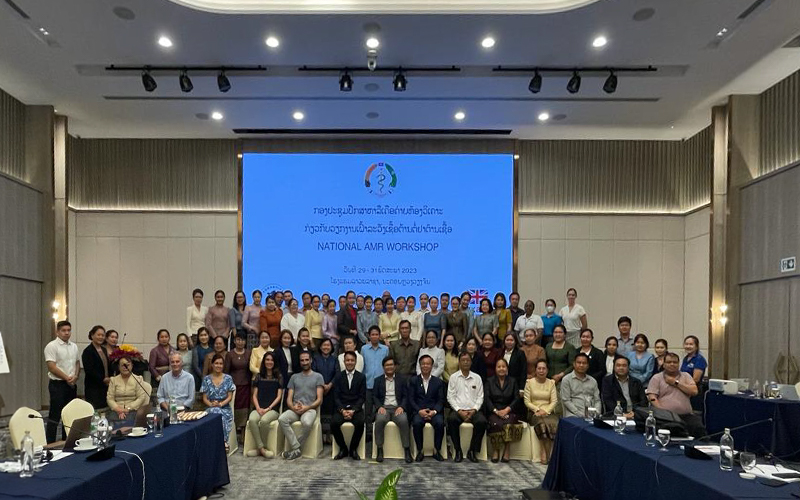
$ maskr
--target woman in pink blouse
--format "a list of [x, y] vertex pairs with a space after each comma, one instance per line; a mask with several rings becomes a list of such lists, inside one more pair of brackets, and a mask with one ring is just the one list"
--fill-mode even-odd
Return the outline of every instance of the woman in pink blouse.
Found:
[[169, 355], [174, 351], [170, 344], [170, 332], [166, 329], [160, 329], [157, 334], [158, 345], [152, 348], [149, 355], [149, 368], [152, 378], [152, 384], [153, 388], [157, 388], [162, 376], [170, 370], [169, 363]]

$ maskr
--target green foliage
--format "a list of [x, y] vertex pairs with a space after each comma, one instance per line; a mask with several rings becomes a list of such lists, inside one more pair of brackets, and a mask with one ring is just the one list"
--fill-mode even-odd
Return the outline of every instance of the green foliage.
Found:
[[[375, 500], [397, 500], [398, 498], [396, 486], [402, 473], [402, 469], [397, 469], [388, 474], [384, 479], [375, 494]], [[360, 492], [354, 488], [360, 500], [368, 500], [367, 496]]]

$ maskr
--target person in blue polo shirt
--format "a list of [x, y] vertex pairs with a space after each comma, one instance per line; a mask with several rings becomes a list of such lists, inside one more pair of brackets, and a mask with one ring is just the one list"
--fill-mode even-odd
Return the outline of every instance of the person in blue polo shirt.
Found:
[[699, 388], [702, 379], [707, 368], [707, 361], [700, 352], [699, 339], [693, 335], [688, 335], [684, 341], [684, 347], [686, 354], [682, 362], [680, 371], [690, 374]]
[[363, 372], [366, 378], [366, 393], [365, 413], [367, 420], [367, 424], [368, 434], [371, 430], [371, 424], [374, 416], [372, 405], [372, 393], [375, 378], [380, 377], [383, 373], [383, 359], [389, 355], [389, 348], [380, 342], [381, 336], [381, 329], [376, 325], [372, 325], [367, 332], [369, 343], [361, 347], [361, 352], [364, 362]]
[[543, 335], [541, 341], [542, 348], [553, 341], [553, 331], [556, 326], [563, 324], [563, 318], [555, 312], [556, 308], [556, 303], [554, 299], [547, 299], [545, 303], [546, 314], [541, 316], [543, 325]]

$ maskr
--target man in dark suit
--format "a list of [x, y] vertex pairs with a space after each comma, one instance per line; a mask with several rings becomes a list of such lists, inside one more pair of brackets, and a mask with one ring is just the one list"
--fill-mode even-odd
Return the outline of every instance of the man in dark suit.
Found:
[[[366, 379], [363, 374], [355, 370], [356, 358], [355, 353], [348, 351], [345, 355], [345, 371], [340, 372], [333, 378], [333, 386], [335, 409], [330, 425], [332, 433], [340, 450], [334, 459], [339, 460], [349, 455], [354, 460], [360, 460], [357, 450], [364, 431], [364, 414], [363, 407], [366, 395]], [[341, 427], [346, 421], [354, 424], [354, 430], [349, 447], [345, 441]]]
[[372, 393], [372, 407], [377, 409], [375, 415], [375, 442], [377, 449], [376, 462], [383, 462], [384, 429], [388, 422], [393, 422], [398, 426], [402, 444], [405, 454], [406, 463], [412, 463], [409, 438], [409, 424], [405, 409], [407, 405], [407, 379], [401, 375], [395, 373], [395, 366], [394, 359], [390, 357], [385, 357], [382, 362], [384, 374], [375, 378]]
[[354, 337], [358, 346], [357, 327], [357, 313], [354, 305], [356, 296], [354, 291], [348, 291], [346, 295], [346, 303], [337, 313], [337, 332], [340, 338], [340, 342], [343, 343], [346, 337]]
[[423, 446], [423, 430], [426, 423], [430, 423], [434, 429], [434, 440], [435, 450], [433, 456], [437, 461], [444, 461], [440, 451], [444, 435], [444, 418], [443, 414], [444, 402], [444, 383], [437, 377], [432, 377], [433, 357], [424, 354], [419, 360], [421, 374], [413, 377], [409, 382], [408, 393], [408, 407], [413, 416], [412, 423], [414, 438], [418, 451], [415, 461], [420, 462], [424, 459]]
[[619, 400], [622, 408], [625, 413], [626, 418], [633, 418], [634, 413], [633, 408], [636, 406], [648, 406], [649, 404], [642, 384], [638, 379], [629, 376], [629, 361], [627, 357], [616, 355], [614, 362], [614, 373], [604, 377], [602, 383], [601, 397], [605, 413], [613, 412]]

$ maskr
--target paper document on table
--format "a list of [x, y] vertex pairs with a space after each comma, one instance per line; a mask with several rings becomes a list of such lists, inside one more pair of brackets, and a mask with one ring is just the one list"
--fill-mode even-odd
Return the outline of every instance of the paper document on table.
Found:
[[2, 332], [0, 332], [0, 374], [9, 373], [10, 371], [5, 349], [4, 344], [2, 337]]
[[[632, 420], [626, 420], [626, 428], [635, 427], [635, 421], [631, 419]], [[604, 420], [605, 423], [613, 427], [615, 425], [615, 421], [613, 420]]]
[[708, 455], [720, 455], [720, 445], [699, 445], [694, 447], [695, 449], [704, 453]]
[[62, 450], [57, 450], [53, 452], [53, 457], [50, 461], [50, 462], [54, 462], [66, 457], [70, 456], [74, 453], [70, 452], [66, 452]]
[[753, 470], [749, 471], [758, 477], [772, 479], [787, 482], [796, 482], [800, 481], [800, 478], [789, 479], [785, 478], [775, 477], [774, 474], [779, 473], [797, 473], [797, 471], [780, 465], [758, 464]]

